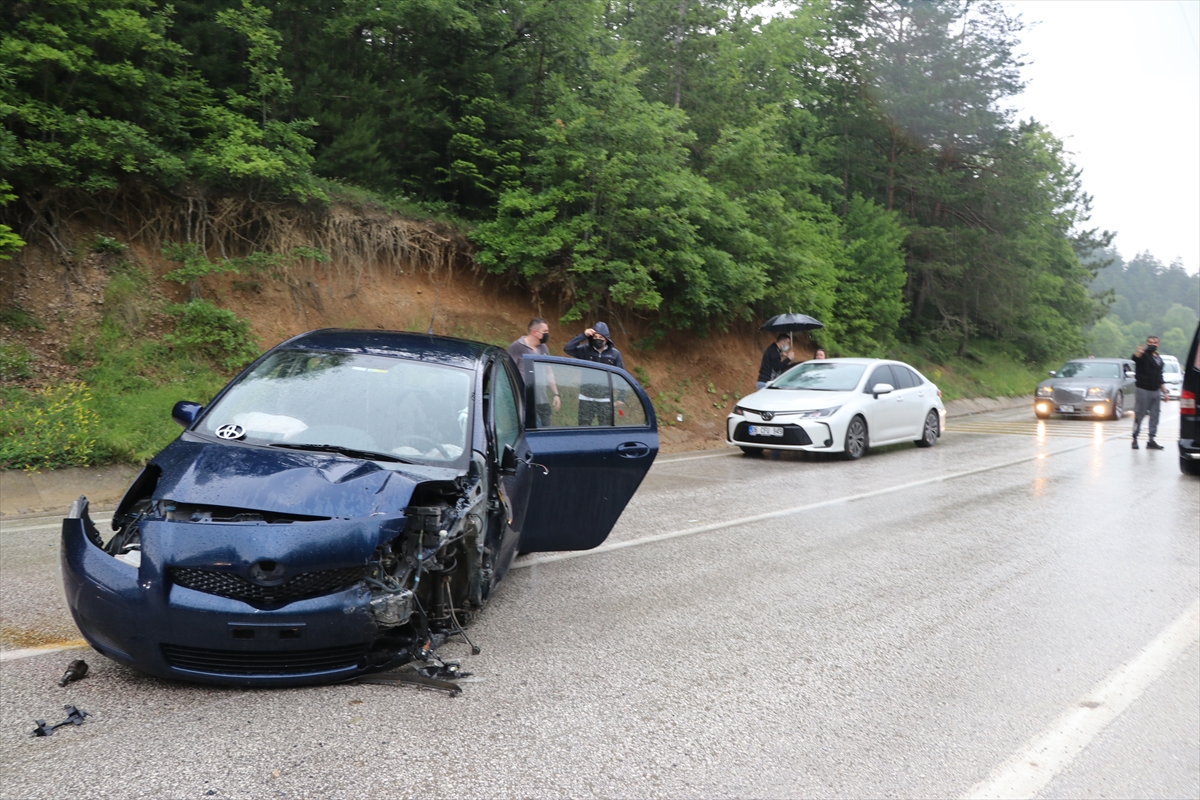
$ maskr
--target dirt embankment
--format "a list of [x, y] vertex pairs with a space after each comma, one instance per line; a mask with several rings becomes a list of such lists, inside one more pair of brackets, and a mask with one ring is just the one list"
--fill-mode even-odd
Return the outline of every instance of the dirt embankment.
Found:
[[[247, 319], [264, 349], [305, 330], [328, 327], [423, 331], [431, 327], [435, 333], [506, 345], [523, 333], [530, 317], [543, 316], [551, 326], [550, 352], [562, 355], [562, 345], [595, 319], [564, 325], [558, 321], [566, 309], [560, 302], [475, 270], [464, 242], [434, 228], [423, 232], [446, 248], [442, 255], [431, 258], [429, 246], [406, 249], [395, 241], [412, 242], [416, 222], [397, 227], [396, 218], [376, 212], [335, 208], [317, 236], [294, 225], [272, 242], [277, 250], [298, 244], [320, 246], [333, 257], [329, 263], [296, 262], [272, 277], [265, 273], [250, 281], [244, 276], [221, 275], [204, 278], [198, 288], [203, 296]], [[68, 229], [71, 257], [35, 241], [12, 261], [1, 264], [0, 306], [22, 308], [44, 324], [44, 329], [6, 330], [5, 335], [27, 343], [37, 354], [35, 382], [72, 378], [78, 368], [78, 343], [90, 339], [105, 311], [145, 316], [139, 323], [150, 336], [170, 330], [170, 319], [144, 310], [188, 299], [189, 288], [160, 279], [164, 273], [179, 266], [161, 256], [162, 235], [138, 234], [108, 219], [91, 219], [80, 213]], [[737, 399], [753, 391], [761, 352], [771, 339], [749, 324], [735, 324], [726, 331], [706, 334], [678, 333], [648, 348], [636, 344], [651, 328], [646, 320], [607, 316], [606, 320], [631, 372], [642, 382], [658, 409], [664, 452], [715, 447], [723, 440], [723, 419]], [[119, 259], [135, 260], [154, 277], [141, 308], [105, 309], [105, 288]], [[99, 233], [131, 245], [125, 252], [95, 252], [88, 247]], [[211, 259], [222, 255], [221, 241], [213, 235], [207, 245]], [[807, 356], [808, 339], [797, 337], [797, 350]], [[391, 226], [386, 242], [380, 245], [379, 226]]]

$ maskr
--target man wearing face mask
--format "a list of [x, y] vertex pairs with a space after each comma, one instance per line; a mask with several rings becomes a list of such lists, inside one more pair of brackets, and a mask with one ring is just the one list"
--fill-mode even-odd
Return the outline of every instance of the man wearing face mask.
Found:
[[1131, 357], [1136, 366], [1135, 378], [1136, 390], [1135, 419], [1133, 430], [1132, 449], [1138, 449], [1138, 436], [1143, 417], [1149, 415], [1147, 449], [1160, 450], [1165, 449], [1155, 441], [1161, 404], [1168, 396], [1163, 374], [1163, 361], [1157, 350], [1159, 339], [1155, 336], [1149, 336], [1144, 346], [1138, 346]]
[[763, 389], [769, 381], [774, 380], [791, 366], [791, 337], [786, 333], [781, 333], [771, 345], [764, 351], [756, 385], [757, 390]]
[[[550, 337], [548, 323], [543, 318], [534, 318], [528, 323], [526, 335], [518, 338], [508, 346], [507, 351], [517, 365], [518, 371], [522, 371], [522, 359], [524, 355], [550, 355], [546, 344]], [[548, 374], [547, 386], [535, 385], [535, 410], [540, 426], [548, 425], [553, 411], [558, 411], [561, 407], [561, 398], [551, 370]]]
[[[624, 369], [623, 359], [620, 352], [612, 344], [608, 326], [602, 320], [570, 340], [564, 347], [564, 351], [567, 355], [583, 360], [612, 365]], [[579, 425], [588, 426], [593, 424], [606, 425], [613, 425], [613, 400], [609, 395], [609, 386], [597, 384], [593, 385], [585, 384], [580, 387], [579, 406]], [[616, 399], [619, 405], [624, 401], [624, 391], [620, 390]]]

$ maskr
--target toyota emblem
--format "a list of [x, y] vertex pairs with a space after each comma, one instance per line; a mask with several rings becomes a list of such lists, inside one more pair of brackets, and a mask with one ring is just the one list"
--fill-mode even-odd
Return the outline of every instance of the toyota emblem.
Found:
[[227, 424], [218, 428], [216, 435], [220, 438], [228, 440], [233, 440], [242, 438], [245, 434], [245, 430], [240, 425], [234, 424]]
[[761, 412], [761, 416], [764, 421], [771, 421], [774, 416], [774, 412], [765, 411]]

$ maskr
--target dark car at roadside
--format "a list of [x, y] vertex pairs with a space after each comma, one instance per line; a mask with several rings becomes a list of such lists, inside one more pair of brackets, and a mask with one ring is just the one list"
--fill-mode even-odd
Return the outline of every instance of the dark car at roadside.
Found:
[[1183, 379], [1180, 397], [1180, 436], [1178, 445], [1181, 472], [1192, 475], [1200, 475], [1200, 419], [1198, 419], [1196, 401], [1200, 393], [1200, 326], [1195, 333], [1186, 358], [1182, 363]]
[[1134, 363], [1128, 359], [1102, 358], [1084, 358], [1068, 361], [1059, 370], [1050, 372], [1050, 378], [1041, 382], [1035, 391], [1034, 410], [1038, 418], [1045, 419], [1056, 413], [1064, 417], [1103, 419], [1120, 419], [1136, 395]]
[[[380, 331], [320, 330], [297, 336], [266, 352], [206, 405], [180, 401], [171, 414], [185, 430], [134, 479], [105, 534], [89, 519], [87, 498], [80, 497], [63, 522], [60, 566], [68, 606], [87, 643], [112, 659], [155, 676], [209, 683], [273, 686], [335, 681], [426, 659], [482, 609], [519, 552], [587, 550], [603, 542], [650, 467], [658, 449], [657, 423], [649, 399], [633, 377], [616, 367], [545, 356], [525, 356], [519, 364], [493, 345], [428, 335]], [[581, 425], [578, 394], [585, 385], [591, 402], [608, 402], [610, 414]], [[561, 407], [542, 420], [533, 412], [535, 391], [560, 393]]]

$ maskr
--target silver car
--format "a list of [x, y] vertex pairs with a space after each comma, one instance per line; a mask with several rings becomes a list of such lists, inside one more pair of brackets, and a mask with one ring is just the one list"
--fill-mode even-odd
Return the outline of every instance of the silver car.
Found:
[[1165, 385], [1167, 389], [1169, 398], [1178, 400], [1181, 395], [1183, 380], [1183, 373], [1177, 358], [1173, 356], [1163, 355], [1163, 376]]
[[1130, 359], [1089, 358], [1069, 361], [1059, 370], [1050, 372], [1050, 379], [1041, 382], [1036, 390], [1034, 410], [1037, 417], [1043, 419], [1055, 414], [1076, 417], [1120, 419], [1127, 407], [1126, 398], [1132, 400], [1135, 395], [1134, 364]]

